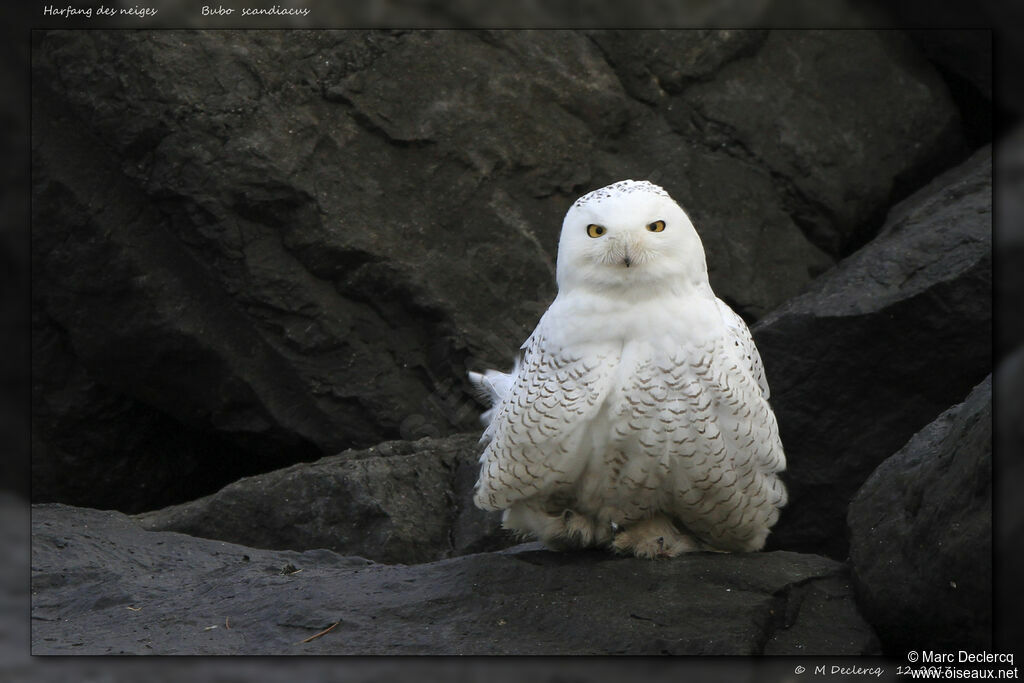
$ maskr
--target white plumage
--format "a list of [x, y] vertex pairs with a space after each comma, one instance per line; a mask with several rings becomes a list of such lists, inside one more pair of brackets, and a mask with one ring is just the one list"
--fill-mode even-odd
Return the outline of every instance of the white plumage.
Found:
[[643, 557], [672, 556], [691, 550], [753, 551], [761, 548], [787, 497], [778, 475], [786, 464], [759, 355], [744, 321], [711, 291], [702, 244], [687, 215], [662, 188], [645, 181], [626, 180], [587, 194], [570, 207], [563, 223], [557, 259], [558, 295], [522, 348], [523, 352], [512, 373], [470, 373], [470, 379], [494, 405], [485, 415], [484, 450], [473, 502], [484, 510], [504, 510], [504, 525], [558, 549], [602, 545]]

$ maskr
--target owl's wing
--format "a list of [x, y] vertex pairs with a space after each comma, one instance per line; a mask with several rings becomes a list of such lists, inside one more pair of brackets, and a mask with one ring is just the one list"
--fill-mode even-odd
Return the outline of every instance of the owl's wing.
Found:
[[750, 331], [744, 320], [720, 299], [716, 300], [719, 311], [731, 336], [731, 341], [734, 347], [742, 356], [744, 367], [748, 370], [760, 389], [765, 400], [770, 398], [770, 391], [765, 375], [761, 358], [752, 338]]
[[486, 510], [501, 510], [518, 501], [543, 493], [552, 493], [563, 487], [570, 488], [575, 484], [585, 463], [585, 455], [581, 455], [581, 441], [587, 437], [586, 425], [598, 411], [610, 388], [612, 374], [619, 358], [593, 350], [576, 353], [554, 347], [547, 340], [541, 324], [524, 346], [523, 359], [508, 391], [493, 409], [493, 414], [482, 440], [488, 443], [480, 459], [481, 470], [474, 498], [475, 505]]

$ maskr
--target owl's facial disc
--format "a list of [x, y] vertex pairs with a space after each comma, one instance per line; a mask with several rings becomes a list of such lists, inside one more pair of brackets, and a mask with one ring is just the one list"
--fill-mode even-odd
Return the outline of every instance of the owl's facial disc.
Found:
[[645, 182], [624, 181], [582, 197], [568, 212], [563, 225], [558, 258], [559, 289], [582, 286], [592, 290], [677, 290], [681, 287], [699, 283], [707, 278], [702, 245], [687, 215], [662, 189]]
[[[657, 257], [659, 244], [655, 240], [645, 238], [635, 225], [616, 226], [610, 229], [602, 225], [592, 223], [587, 225], [587, 235], [594, 240], [604, 238], [593, 253], [595, 260], [606, 265], [623, 267], [641, 266]], [[660, 219], [646, 224], [647, 232], [664, 232], [667, 223]]]

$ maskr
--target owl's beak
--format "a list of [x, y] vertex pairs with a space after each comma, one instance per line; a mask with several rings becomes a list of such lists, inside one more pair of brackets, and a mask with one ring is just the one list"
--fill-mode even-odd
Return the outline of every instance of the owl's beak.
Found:
[[610, 265], [623, 265], [628, 268], [634, 265], [638, 265], [644, 263], [646, 255], [643, 245], [639, 243], [630, 236], [615, 236], [616, 238], [610, 241], [605, 252], [603, 260]]

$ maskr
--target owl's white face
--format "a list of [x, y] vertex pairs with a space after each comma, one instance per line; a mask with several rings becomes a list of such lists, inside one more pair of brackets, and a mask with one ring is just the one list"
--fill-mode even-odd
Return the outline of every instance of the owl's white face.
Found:
[[699, 289], [707, 285], [706, 263], [701, 241], [688, 217], [679, 205], [661, 188], [648, 182], [626, 180], [585, 195], [570, 208], [564, 220], [558, 249], [557, 276], [560, 293], [581, 287], [598, 292], [614, 291], [636, 297]]

